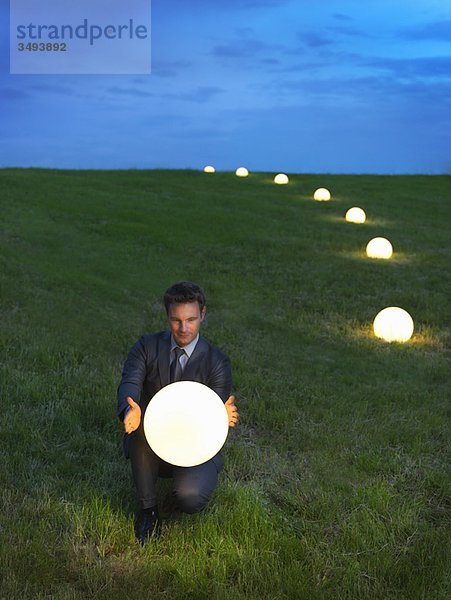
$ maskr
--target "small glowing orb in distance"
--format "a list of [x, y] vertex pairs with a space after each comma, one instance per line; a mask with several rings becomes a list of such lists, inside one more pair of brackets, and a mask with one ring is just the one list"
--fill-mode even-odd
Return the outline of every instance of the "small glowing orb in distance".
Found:
[[173, 465], [187, 467], [201, 464], [212, 458], [221, 448], [225, 442], [228, 432], [228, 418], [227, 411], [220, 397], [210, 388], [200, 383], [189, 381], [178, 381], [161, 389], [150, 401], [144, 415], [144, 430], [147, 441], [156, 454], [165, 461]]
[[247, 177], [249, 174], [248, 169], [244, 167], [240, 167], [235, 171], [236, 176], [241, 177]]
[[389, 342], [405, 342], [409, 340], [413, 334], [414, 326], [412, 318], [408, 312], [401, 308], [397, 307], [387, 307], [379, 312], [376, 316], [373, 323], [373, 328], [375, 336]]
[[371, 258], [388, 259], [392, 256], [393, 252], [393, 248], [391, 243], [385, 238], [379, 237], [371, 239], [368, 243], [366, 247], [366, 252], [367, 256]]
[[360, 224], [365, 222], [366, 220], [366, 215], [363, 209], [362, 209], [358, 207], [351, 207], [346, 213], [345, 217], [346, 221]]
[[204, 167], [204, 172], [207, 173], [215, 173], [215, 168], [213, 166], [209, 165], [208, 165]]
[[282, 173], [278, 173], [274, 178], [274, 183], [281, 185], [287, 184], [289, 183], [289, 179], [287, 175]]
[[314, 193], [314, 200], [319, 201], [327, 201], [331, 200], [331, 195], [328, 189], [324, 188], [318, 188]]

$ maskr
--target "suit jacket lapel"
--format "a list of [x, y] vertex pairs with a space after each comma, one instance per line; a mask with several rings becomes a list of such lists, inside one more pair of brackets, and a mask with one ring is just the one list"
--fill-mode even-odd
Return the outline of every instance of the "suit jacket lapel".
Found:
[[170, 354], [170, 338], [171, 340], [170, 332], [166, 332], [166, 334], [160, 342], [158, 350], [158, 368], [161, 384], [161, 388], [169, 384], [169, 376]]
[[200, 336], [198, 342], [186, 365], [182, 375], [182, 380], [193, 380], [196, 374], [199, 364], [203, 361], [204, 355], [208, 349], [208, 345], [206, 341]]

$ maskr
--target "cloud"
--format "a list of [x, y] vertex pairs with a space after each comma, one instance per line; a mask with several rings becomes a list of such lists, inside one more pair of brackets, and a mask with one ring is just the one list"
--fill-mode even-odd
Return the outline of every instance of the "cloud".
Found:
[[215, 11], [220, 10], [240, 9], [267, 8], [279, 7], [290, 3], [292, 0], [216, 0], [210, 3], [203, 0], [190, 0], [190, 3], [185, 0], [170, 0], [166, 3], [170, 6], [166, 9], [170, 11], [171, 5], [178, 5], [178, 7], [191, 11], [196, 6], [204, 10], [210, 9]]
[[26, 100], [31, 99], [32, 95], [26, 91], [22, 89], [10, 86], [5, 86], [0, 89], [0, 96], [2, 99], [2, 101], [15, 101]]
[[[72, 85], [66, 85], [52, 82], [50, 77], [47, 82], [46, 76], [40, 76], [34, 77], [30, 80], [27, 76], [9, 76], [7, 81], [14, 81], [16, 85], [8, 85], [0, 86], [0, 97], [3, 102], [12, 101], [17, 102], [25, 100], [48, 103], [52, 101], [52, 95], [57, 103], [65, 103], [87, 96], [81, 91], [81, 87], [76, 84]], [[65, 96], [63, 100], [57, 96]]]
[[200, 86], [192, 91], [184, 93], [157, 93], [151, 92], [141, 89], [138, 87], [126, 87], [113, 86], [107, 89], [107, 91], [112, 94], [122, 96], [128, 96], [138, 98], [151, 98], [167, 100], [178, 100], [190, 102], [201, 103], [207, 102], [219, 94], [223, 93], [224, 90], [218, 87], [210, 86]]
[[351, 21], [352, 19], [350, 16], [343, 13], [334, 13], [333, 16], [336, 19], [342, 21]]
[[334, 40], [328, 38], [322, 35], [312, 32], [302, 32], [298, 34], [298, 36], [302, 43], [311, 48], [321, 47], [333, 44]]
[[107, 89], [108, 92], [117, 95], [124, 95], [138, 97], [146, 97], [146, 98], [155, 96], [155, 94], [140, 89], [135, 87], [124, 87], [114, 86]]
[[[322, 46], [314, 50], [310, 50], [305, 47], [295, 47], [285, 51], [284, 54], [290, 58], [284, 60], [281, 68], [276, 70], [281, 73], [288, 72], [302, 72], [312, 70], [310, 69], [318, 70], [343, 69], [347, 72], [351, 69], [361, 66], [362, 55], [358, 53], [345, 51], [337, 49], [332, 42], [330, 45]], [[291, 57], [295, 57], [293, 63]]]
[[76, 95], [76, 90], [72, 87], [58, 84], [54, 83], [48, 83], [44, 81], [40, 81], [42, 82], [35, 83], [29, 86], [28, 89], [39, 92], [60, 94], [74, 96], [72, 95]]
[[352, 26], [340, 25], [342, 26], [332, 26], [328, 27], [328, 30], [334, 33], [342, 34], [347, 36], [354, 37], [358, 37], [367, 38], [369, 37], [368, 33], [367, 33], [362, 30]]
[[213, 48], [211, 53], [216, 57], [225, 58], [248, 58], [253, 57], [266, 51], [273, 51], [281, 46], [267, 43], [256, 39], [242, 39], [229, 44], [218, 45]]
[[[399, 110], [402, 106], [402, 112], [406, 115], [408, 106], [410, 112], [415, 113], [415, 119], [419, 120], [424, 112], [425, 119], [430, 120], [432, 113], [437, 120], [451, 122], [451, 82], [441, 81], [430, 85], [429, 81], [418, 79], [402, 82], [390, 75], [367, 75], [358, 77], [332, 76], [319, 78], [310, 76], [297, 79], [287, 79], [275, 81], [265, 85], [263, 90], [266, 94], [270, 94], [285, 106], [296, 106], [313, 105], [324, 108], [343, 106], [353, 106], [366, 114], [370, 121], [368, 107], [380, 111], [384, 106], [389, 110]], [[431, 110], [425, 110], [425, 107], [435, 107]]]
[[316, 60], [311, 60], [309, 61], [305, 61], [301, 63], [296, 63], [291, 65], [280, 67], [274, 68], [270, 70], [271, 72], [284, 73], [306, 73], [319, 70], [327, 67], [330, 65], [325, 64], [324, 61]]
[[158, 59], [152, 61], [152, 76], [164, 77], [168, 78], [173, 77], [177, 77], [179, 73], [187, 70], [192, 64], [190, 61], [184, 60], [175, 60], [171, 61]]
[[228, 6], [232, 4], [237, 7], [244, 8], [269, 8], [281, 6], [288, 3], [290, 0], [228, 0], [224, 2], [224, 5]]
[[280, 63], [280, 61], [276, 59], [272, 58], [265, 58], [260, 60], [260, 63], [264, 65], [275, 66], [279, 65]]
[[451, 20], [444, 20], [442, 21], [437, 21], [424, 24], [413, 27], [401, 29], [400, 36], [410, 40], [430, 40], [451, 42]]
[[[262, 7], [269, 7], [280, 6], [288, 3], [290, 1], [288, 0], [235, 0], [240, 4], [244, 6], [255, 7], [259, 8]], [[230, 2], [226, 2], [226, 4], [230, 4]]]
[[[288, 79], [279, 82], [274, 87], [278, 94], [287, 92], [289, 97], [295, 100], [296, 96], [292, 93], [302, 92], [302, 99], [307, 101], [307, 103], [314, 102], [320, 97], [333, 103], [336, 101], [337, 97], [348, 98], [353, 102], [359, 97], [366, 97], [370, 95], [373, 97], [378, 94], [384, 95], [392, 84], [392, 80], [386, 77], [322, 77], [320, 78], [307, 77], [300, 79]], [[305, 91], [309, 94], [304, 95]]]
[[437, 77], [449, 79], [451, 76], [451, 56], [440, 56], [438, 57], [427, 57], [402, 59], [392, 58], [376, 58], [365, 61], [361, 64], [371, 67], [391, 72], [398, 78], [410, 78], [414, 77], [431, 78]]
[[204, 103], [210, 100], [225, 91], [220, 88], [212, 86], [201, 86], [192, 92], [184, 94], [175, 94], [165, 95], [165, 97], [169, 97], [175, 99], [180, 99], [186, 101], [200, 103]]

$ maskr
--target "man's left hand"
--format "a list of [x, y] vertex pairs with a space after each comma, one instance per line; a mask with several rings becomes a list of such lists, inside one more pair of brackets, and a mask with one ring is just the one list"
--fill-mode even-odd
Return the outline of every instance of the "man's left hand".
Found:
[[225, 403], [225, 407], [227, 411], [228, 417], [228, 422], [230, 427], [235, 427], [238, 421], [239, 415], [237, 408], [234, 403], [235, 399], [235, 398], [232, 394]]

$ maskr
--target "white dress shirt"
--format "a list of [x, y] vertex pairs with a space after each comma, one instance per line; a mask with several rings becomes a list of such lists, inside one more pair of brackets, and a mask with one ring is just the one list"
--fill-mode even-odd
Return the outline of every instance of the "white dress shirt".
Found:
[[[196, 346], [199, 339], [199, 332], [195, 339], [190, 343], [182, 348], [180, 348], [184, 350], [184, 354], [182, 354], [179, 360], [181, 366], [183, 371], [188, 361]], [[177, 344], [171, 334], [171, 339], [170, 364], [174, 360], [174, 356], [175, 352], [174, 351], [177, 346]]]

